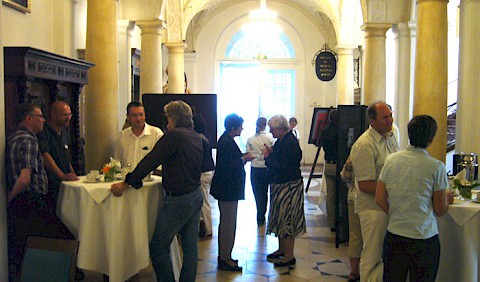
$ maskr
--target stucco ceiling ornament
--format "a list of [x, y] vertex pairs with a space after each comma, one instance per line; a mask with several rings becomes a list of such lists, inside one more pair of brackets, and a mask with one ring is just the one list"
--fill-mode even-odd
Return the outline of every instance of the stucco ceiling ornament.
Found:
[[371, 22], [386, 22], [387, 20], [387, 13], [388, 3], [385, 1], [373, 1], [369, 3], [369, 16], [368, 21]]
[[166, 30], [167, 43], [183, 42], [182, 28], [183, 16], [182, 8], [180, 5], [180, 1], [176, 0], [168, 0], [168, 4], [166, 7], [167, 29]]

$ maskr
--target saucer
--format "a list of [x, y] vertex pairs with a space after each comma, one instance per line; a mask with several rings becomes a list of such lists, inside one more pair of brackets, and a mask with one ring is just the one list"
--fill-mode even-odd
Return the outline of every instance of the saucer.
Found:
[[89, 181], [85, 179], [84, 181], [83, 179], [83, 183], [96, 183], [100, 182], [100, 179], [98, 179], [94, 181]]

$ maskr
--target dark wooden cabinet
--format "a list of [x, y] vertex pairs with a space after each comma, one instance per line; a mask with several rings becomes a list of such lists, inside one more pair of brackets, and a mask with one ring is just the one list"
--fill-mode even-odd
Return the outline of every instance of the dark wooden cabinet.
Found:
[[66, 57], [29, 47], [4, 47], [5, 117], [5, 123], [6, 136], [10, 135], [16, 128], [15, 117], [17, 106], [24, 102], [34, 102], [41, 106], [44, 116], [49, 117], [51, 103], [58, 100], [66, 101], [70, 106], [72, 111], [72, 119], [69, 130], [70, 131], [72, 164], [77, 174], [83, 175], [85, 171], [84, 140], [80, 131], [80, 95], [83, 86], [88, 83], [88, 70], [94, 64]]

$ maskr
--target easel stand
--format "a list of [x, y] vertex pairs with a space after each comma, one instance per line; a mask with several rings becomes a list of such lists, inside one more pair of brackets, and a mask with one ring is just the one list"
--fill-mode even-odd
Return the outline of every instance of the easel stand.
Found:
[[321, 150], [321, 146], [317, 146], [317, 150], [315, 158], [312, 166], [305, 191], [306, 194], [308, 192], [312, 177], [313, 178], [322, 178], [323, 174], [324, 173], [320, 173], [314, 174], [319, 155]]

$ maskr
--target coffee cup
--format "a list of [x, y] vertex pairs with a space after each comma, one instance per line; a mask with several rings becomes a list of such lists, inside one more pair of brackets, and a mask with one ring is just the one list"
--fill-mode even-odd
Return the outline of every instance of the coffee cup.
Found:
[[95, 180], [99, 179], [100, 174], [99, 170], [90, 170], [90, 174], [91, 173], [95, 175]]
[[95, 182], [97, 181], [97, 177], [96, 177], [95, 173], [91, 172], [87, 174], [87, 181], [90, 182]]

